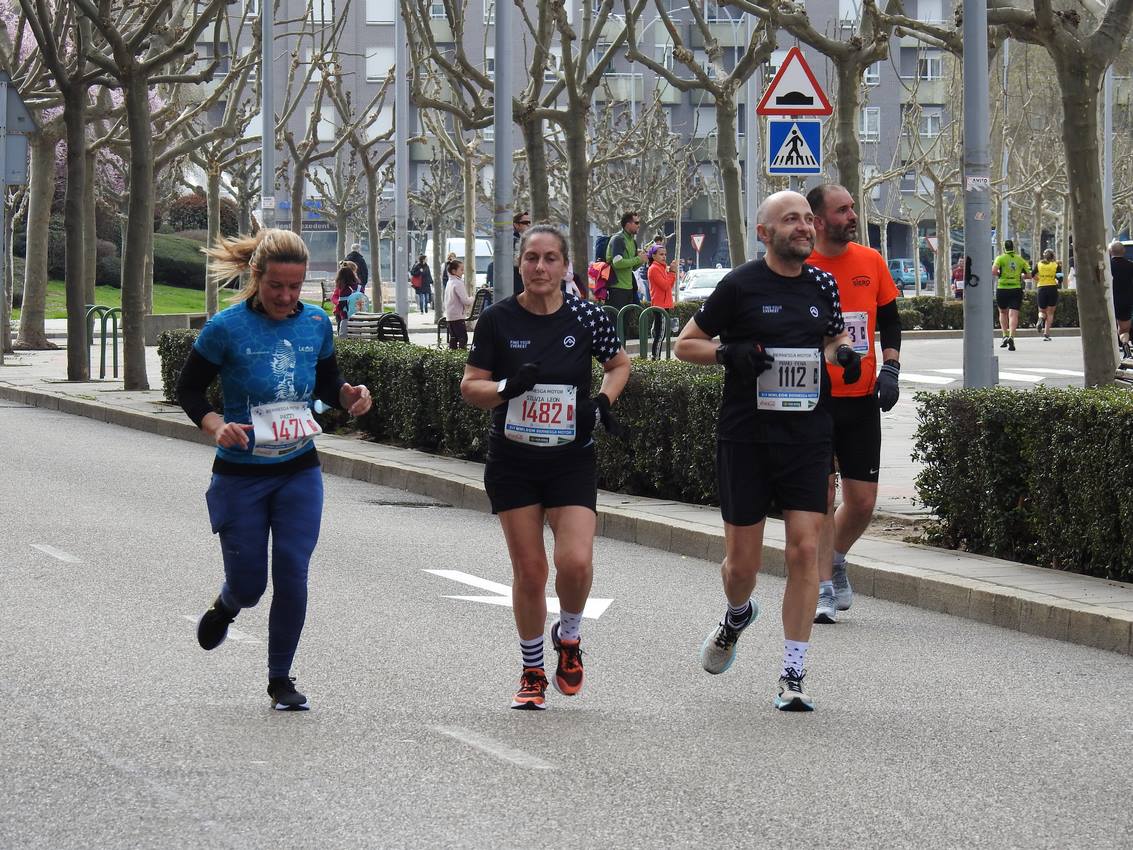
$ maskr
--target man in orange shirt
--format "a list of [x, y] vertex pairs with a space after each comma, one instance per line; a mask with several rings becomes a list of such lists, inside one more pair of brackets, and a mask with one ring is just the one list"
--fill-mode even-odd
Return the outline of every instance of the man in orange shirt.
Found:
[[[854, 351], [862, 356], [862, 378], [854, 384], [845, 384], [840, 370], [827, 368], [831, 383], [830, 413], [834, 421], [833, 436], [834, 457], [842, 482], [842, 504], [834, 511], [834, 473], [830, 475], [828, 513], [818, 551], [820, 588], [815, 623], [834, 623], [837, 610], [847, 610], [852, 602], [852, 590], [846, 574], [846, 553], [869, 526], [876, 502], [881, 448], [880, 411], [889, 411], [898, 402], [901, 334], [897, 303], [898, 292], [882, 256], [875, 249], [856, 243], [857, 221], [853, 198], [845, 188], [836, 184], [822, 184], [809, 191], [807, 198], [813, 212], [816, 234], [815, 249], [806, 262], [833, 275], [837, 283], [846, 329], [852, 338]], [[878, 374], [874, 338], [875, 331], [879, 331], [884, 364]]]

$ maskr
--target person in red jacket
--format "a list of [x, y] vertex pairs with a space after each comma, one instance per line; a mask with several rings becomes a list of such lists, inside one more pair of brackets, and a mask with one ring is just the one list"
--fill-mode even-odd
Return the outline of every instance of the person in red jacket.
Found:
[[[648, 258], [650, 262], [648, 276], [651, 301], [651, 306], [671, 310], [674, 306], [673, 292], [676, 278], [676, 260], [667, 265], [667, 250], [665, 246], [656, 244], [649, 249]], [[666, 317], [656, 312], [653, 316], [652, 335], [652, 356], [654, 360], [659, 359], [663, 325]]]

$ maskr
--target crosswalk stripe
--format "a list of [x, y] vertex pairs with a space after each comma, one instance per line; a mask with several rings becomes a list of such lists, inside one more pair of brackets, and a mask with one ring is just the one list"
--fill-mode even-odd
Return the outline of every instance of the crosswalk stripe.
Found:
[[900, 375], [900, 382], [917, 383], [937, 385], [945, 385], [955, 382], [956, 379], [941, 376], [902, 372]]

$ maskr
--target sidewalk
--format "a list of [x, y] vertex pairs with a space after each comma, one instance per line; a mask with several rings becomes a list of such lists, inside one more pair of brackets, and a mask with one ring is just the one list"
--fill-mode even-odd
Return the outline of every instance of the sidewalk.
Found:
[[[851, 580], [856, 592], [1025, 632], [1133, 655], [1133, 585], [1076, 575], [985, 557], [867, 536], [856, 544], [848, 559]], [[0, 399], [47, 408], [175, 438], [208, 443], [179, 408], [164, 401], [160, 387], [160, 365], [155, 348], [147, 348], [147, 367], [152, 390], [124, 392], [121, 380], [67, 383], [65, 350], [7, 354], [0, 370]], [[325, 472], [421, 493], [461, 508], [487, 511], [482, 464], [369, 442], [359, 437], [320, 436], [319, 451]], [[600, 535], [713, 561], [723, 558], [723, 526], [718, 509], [600, 491], [597, 528]], [[915, 421], [915, 405], [904, 401], [886, 421], [879, 507], [893, 515], [924, 516], [913, 486], [916, 470], [909, 458]], [[781, 521], [767, 520], [763, 568], [774, 575], [783, 575], [784, 530]], [[432, 326], [415, 313], [409, 316], [414, 341]], [[92, 347], [92, 364], [97, 371], [98, 351]]]

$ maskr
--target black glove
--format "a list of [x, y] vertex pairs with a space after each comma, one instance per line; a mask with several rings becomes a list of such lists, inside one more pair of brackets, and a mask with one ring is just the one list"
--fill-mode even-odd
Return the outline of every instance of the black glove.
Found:
[[536, 362], [529, 362], [521, 365], [514, 375], [506, 379], [506, 383], [500, 394], [502, 398], [509, 400], [517, 397], [533, 388], [537, 382], [540, 364]]
[[898, 380], [900, 368], [900, 362], [894, 359], [888, 359], [884, 364], [878, 375], [876, 383], [877, 387], [877, 397], [879, 401], [881, 410], [887, 412], [893, 408], [899, 399], [899, 389]]
[[759, 375], [771, 368], [775, 359], [757, 343], [749, 342], [721, 344], [717, 349], [715, 355], [717, 362], [725, 366], [726, 371], [731, 371], [743, 384], [754, 384]]
[[623, 428], [611, 411], [611, 403], [608, 397], [605, 393], [600, 392], [594, 400], [597, 416], [607, 433], [616, 437], [622, 436], [624, 430]]
[[843, 369], [843, 381], [847, 384], [852, 384], [857, 382], [861, 376], [861, 356], [853, 350], [850, 345], [843, 344], [839, 346], [836, 352], [836, 361]]

